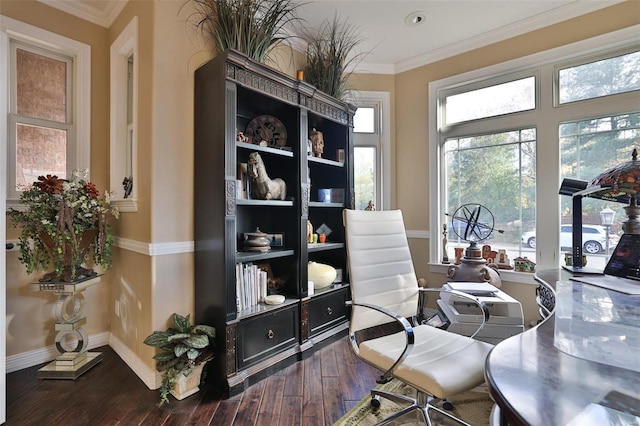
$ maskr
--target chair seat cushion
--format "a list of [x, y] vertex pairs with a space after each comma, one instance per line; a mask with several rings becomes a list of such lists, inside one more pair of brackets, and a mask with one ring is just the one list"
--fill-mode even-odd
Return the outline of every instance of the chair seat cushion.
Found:
[[[425, 325], [421, 325], [413, 328], [415, 337], [415, 343], [409, 355], [402, 364], [395, 372], [394, 376], [414, 387], [438, 398], [445, 398], [452, 395], [469, 390], [484, 383], [484, 366], [486, 357], [493, 346], [487, 343], [475, 340], [471, 338]], [[359, 356], [368, 362], [383, 370], [388, 370], [400, 356], [405, 346], [406, 339], [404, 331], [363, 342], [359, 345]]]

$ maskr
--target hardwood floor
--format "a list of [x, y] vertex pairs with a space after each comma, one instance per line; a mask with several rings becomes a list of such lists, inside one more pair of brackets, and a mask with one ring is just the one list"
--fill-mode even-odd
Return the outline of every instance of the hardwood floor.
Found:
[[243, 425], [331, 425], [371, 390], [379, 371], [356, 358], [345, 337], [317, 351], [311, 356], [286, 368], [246, 389], [243, 393], [226, 400], [214, 389], [203, 386], [197, 394], [178, 402], [170, 395], [170, 404], [158, 408], [159, 393], [148, 389], [109, 346], [93, 349], [103, 353], [103, 361], [75, 381], [37, 379], [38, 366], [7, 374], [7, 425]]

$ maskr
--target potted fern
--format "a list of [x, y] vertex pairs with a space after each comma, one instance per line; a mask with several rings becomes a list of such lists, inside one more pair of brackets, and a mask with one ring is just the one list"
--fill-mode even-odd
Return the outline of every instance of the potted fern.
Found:
[[298, 20], [295, 14], [295, 10], [300, 4], [290, 0], [192, 0], [196, 10], [194, 15], [196, 27], [212, 40], [218, 52], [222, 52], [228, 49], [234, 49], [259, 62], [264, 62], [270, 50], [288, 37], [284, 27]]
[[184, 316], [174, 313], [171, 318], [175, 326], [163, 331], [155, 331], [145, 339], [144, 344], [161, 349], [154, 357], [157, 371], [162, 373], [160, 392], [160, 405], [169, 402], [168, 398], [169, 392], [179, 400], [198, 392], [203, 367], [206, 363], [214, 358], [215, 338], [215, 328], [207, 325], [191, 325], [190, 315]]

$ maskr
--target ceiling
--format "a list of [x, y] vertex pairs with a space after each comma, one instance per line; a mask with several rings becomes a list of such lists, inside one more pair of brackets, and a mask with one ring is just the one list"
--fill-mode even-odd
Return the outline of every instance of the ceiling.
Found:
[[[334, 16], [353, 25], [364, 40], [357, 46], [359, 57], [356, 70], [362, 72], [393, 74], [411, 69], [451, 56], [594, 11], [618, 3], [623, 0], [494, 0], [426, 0], [303, 0], [297, 11], [307, 27], [316, 28], [325, 20], [332, 20]], [[39, 0], [42, 2], [108, 28], [126, 4], [128, 0]], [[405, 23], [406, 17], [418, 11], [423, 17], [422, 22], [412, 26]]]

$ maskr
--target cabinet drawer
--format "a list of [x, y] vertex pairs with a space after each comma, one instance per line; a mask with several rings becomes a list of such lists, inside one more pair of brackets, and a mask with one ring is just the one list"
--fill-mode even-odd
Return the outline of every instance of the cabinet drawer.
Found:
[[310, 301], [309, 317], [310, 336], [312, 336], [347, 320], [348, 318], [348, 309], [345, 303], [348, 299], [348, 287], [326, 295], [317, 296]]
[[247, 367], [285, 349], [292, 347], [297, 343], [299, 332], [298, 320], [299, 315], [297, 305], [289, 308], [258, 316], [248, 320], [240, 322], [238, 326], [238, 364], [240, 369]]

